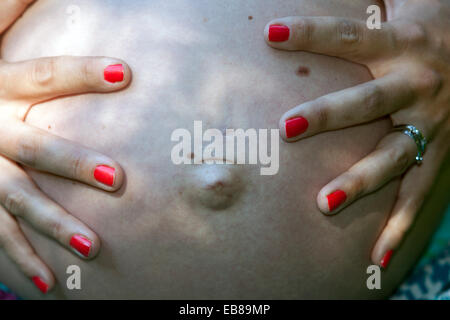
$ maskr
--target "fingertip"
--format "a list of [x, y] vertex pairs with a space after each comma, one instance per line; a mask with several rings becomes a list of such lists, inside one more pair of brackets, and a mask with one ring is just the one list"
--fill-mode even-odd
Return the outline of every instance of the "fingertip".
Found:
[[286, 134], [286, 121], [284, 116], [280, 118], [279, 123], [279, 130], [280, 136], [284, 141], [289, 142], [287, 137]]
[[115, 177], [114, 182], [112, 186], [112, 190], [110, 191], [114, 192], [118, 190], [122, 187], [124, 180], [125, 174], [123, 170], [119, 164], [118, 163], [114, 163], [115, 171]]
[[388, 249], [384, 254], [380, 260], [379, 261], [379, 265], [384, 269], [386, 269], [387, 268], [389, 264], [391, 259], [394, 252], [393, 249]]
[[372, 251], [371, 255], [371, 259], [373, 263], [379, 266], [385, 270], [389, 265], [392, 257], [398, 245], [398, 242], [392, 238], [392, 234], [385, 228], [379, 237]]
[[271, 24], [271, 22], [270, 22], [267, 24], [266, 25], [264, 29], [264, 38], [266, 42], [266, 43], [270, 45], [269, 36], [268, 38], [269, 32], [269, 28]]
[[328, 205], [328, 201], [326, 195], [322, 189], [317, 196], [316, 202], [319, 209], [324, 215], [331, 215]]
[[93, 232], [88, 232], [87, 231], [86, 236], [91, 242], [91, 244], [89, 252], [87, 256], [83, 256], [83, 258], [87, 260], [91, 260], [97, 257], [100, 251], [101, 247], [101, 241], [99, 237]]
[[309, 124], [308, 120], [304, 117], [296, 115], [290, 116], [287, 114], [280, 119], [279, 124], [279, 129], [280, 135], [283, 140], [287, 142], [295, 142], [310, 136], [308, 133]]
[[118, 90], [126, 87], [131, 81], [132, 77], [132, 73], [131, 69], [128, 64], [124, 61], [119, 59], [106, 58], [102, 58], [103, 72], [103, 81], [107, 88], [112, 91]]
[[75, 254], [81, 258], [86, 260], [90, 260], [96, 257], [100, 250], [101, 246], [101, 242], [98, 236], [93, 232], [89, 230], [84, 230], [81, 232], [76, 233], [71, 236], [69, 244], [72, 250]]
[[343, 191], [341, 187], [334, 181], [324, 187], [319, 193], [317, 197], [317, 203], [318, 207], [323, 214], [331, 216], [336, 214], [340, 212], [347, 205], [346, 202], [348, 198], [347, 192]]
[[386, 228], [380, 236], [377, 241], [372, 251], [371, 258], [372, 262], [377, 265], [385, 269], [387, 268], [390, 263], [392, 256], [395, 252], [396, 244], [391, 237], [389, 233], [386, 233]]
[[101, 241], [99, 237], [94, 234], [92, 237], [92, 245], [91, 250], [87, 258], [89, 260], [93, 259], [97, 257], [100, 251], [101, 247]]
[[264, 36], [265, 40], [268, 45], [272, 46], [273, 43], [269, 40], [269, 34], [270, 26], [274, 24], [274, 20], [273, 20], [266, 24], [266, 25], [264, 29]]
[[54, 288], [55, 284], [55, 280], [52, 274], [47, 270], [41, 270], [43, 271], [37, 273], [30, 278], [30, 279], [34, 285], [42, 294], [46, 294], [48, 293]]
[[116, 162], [112, 160], [106, 160], [96, 165], [94, 169], [93, 175], [94, 179], [94, 184], [99, 188], [109, 192], [114, 192], [120, 189], [123, 184], [125, 175], [123, 170], [120, 165]]
[[264, 36], [267, 44], [273, 47], [279, 47], [279, 45], [286, 42], [290, 39], [291, 35], [291, 29], [287, 23], [286, 23], [285, 19], [278, 19], [270, 21], [264, 28]]

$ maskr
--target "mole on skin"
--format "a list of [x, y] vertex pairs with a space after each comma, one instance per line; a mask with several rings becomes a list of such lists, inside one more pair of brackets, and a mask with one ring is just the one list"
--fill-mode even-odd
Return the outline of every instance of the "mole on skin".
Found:
[[297, 69], [296, 74], [301, 77], [308, 76], [310, 73], [310, 69], [308, 67], [304, 66], [301, 66]]

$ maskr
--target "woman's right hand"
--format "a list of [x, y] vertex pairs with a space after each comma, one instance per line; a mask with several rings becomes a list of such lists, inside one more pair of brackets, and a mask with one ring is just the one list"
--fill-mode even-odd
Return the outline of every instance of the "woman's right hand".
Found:
[[[116, 59], [103, 57], [54, 57], [21, 62], [9, 63], [0, 59], [0, 246], [26, 276], [30, 278], [44, 294], [54, 286], [55, 280], [49, 268], [37, 255], [23, 233], [17, 220], [18, 217], [26, 221], [40, 232], [58, 241], [61, 245], [82, 258], [89, 259], [96, 256], [100, 247], [100, 240], [92, 230], [43, 193], [22, 168], [22, 165], [70, 179], [82, 182], [106, 191], [114, 191], [121, 187], [124, 174], [118, 163], [108, 157], [90, 149], [26, 124], [24, 120], [32, 105], [58, 97], [91, 92], [107, 93], [125, 88], [131, 80], [131, 70], [124, 62]], [[1, 2], [0, 7], [0, 33], [4, 31], [20, 14], [26, 7], [25, 0]]]

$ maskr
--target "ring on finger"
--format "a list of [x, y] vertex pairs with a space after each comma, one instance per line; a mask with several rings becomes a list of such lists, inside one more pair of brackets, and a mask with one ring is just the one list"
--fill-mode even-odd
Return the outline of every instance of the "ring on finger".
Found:
[[392, 131], [395, 132], [400, 132], [412, 138], [414, 141], [417, 147], [416, 163], [419, 165], [422, 163], [427, 143], [426, 139], [419, 129], [412, 125], [399, 125], [394, 127]]

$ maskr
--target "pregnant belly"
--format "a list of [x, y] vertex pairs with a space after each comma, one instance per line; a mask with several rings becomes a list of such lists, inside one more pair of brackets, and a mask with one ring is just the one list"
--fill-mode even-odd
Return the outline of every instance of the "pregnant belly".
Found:
[[[66, 54], [115, 56], [126, 60], [134, 71], [133, 83], [127, 90], [116, 94], [69, 97], [36, 105], [26, 119], [31, 124], [99, 150], [119, 161], [127, 174], [124, 187], [118, 193], [108, 194], [74, 182], [28, 170], [43, 190], [95, 230], [103, 241], [101, 255], [94, 261], [84, 263], [24, 225], [24, 229], [38, 252], [53, 269], [60, 284], [52, 298], [271, 298], [378, 297], [387, 295], [406, 272], [418, 253], [409, 254], [405, 265], [392, 271], [381, 291], [373, 292], [366, 288], [366, 274], [371, 248], [388, 215], [395, 197], [395, 182], [356, 203], [336, 217], [325, 217], [316, 208], [315, 197], [322, 186], [369, 152], [390, 127], [388, 119], [344, 130], [322, 134], [295, 144], [279, 142], [279, 168], [275, 175], [261, 175], [261, 164], [175, 164], [171, 155], [176, 144], [170, 137], [179, 128], [194, 134], [194, 121], [202, 121], [204, 130], [213, 128], [224, 134], [227, 129], [276, 129], [279, 118], [285, 111], [302, 102], [371, 79], [366, 68], [333, 58], [303, 53], [278, 52], [265, 45], [262, 35], [265, 23], [278, 16], [307, 14], [364, 17], [369, 0], [357, 5], [338, 1], [255, 1], [210, 1], [135, 1], [128, 3], [121, 1], [77, 1], [82, 13], [77, 23], [68, 29], [65, 16], [58, 15], [72, 2], [40, 0], [9, 33], [3, 45], [3, 56], [11, 61], [42, 56]], [[0, 257], [0, 266], [9, 273], [7, 283], [24, 295], [34, 297], [34, 291], [7, 260]], [[79, 291], [65, 289], [67, 265], [81, 266], [83, 290]], [[193, 149], [183, 155], [193, 161], [200, 155]], [[298, 72], [307, 67], [310, 73]]]

